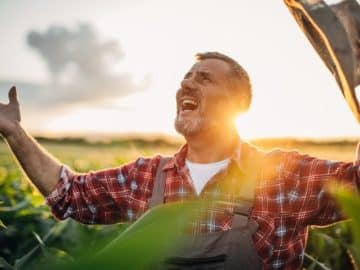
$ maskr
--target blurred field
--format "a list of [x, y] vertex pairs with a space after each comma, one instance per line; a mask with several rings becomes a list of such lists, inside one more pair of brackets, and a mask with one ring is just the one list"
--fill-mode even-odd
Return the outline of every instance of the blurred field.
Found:
[[[44, 250], [61, 259], [71, 258], [80, 252], [85, 243], [87, 248], [95, 247], [100, 242], [107, 243], [124, 228], [124, 224], [101, 226], [85, 226], [72, 221], [59, 222], [53, 219], [40, 194], [25, 179], [10, 153], [7, 144], [0, 143], [0, 219], [7, 228], [0, 228], [0, 269], [2, 269], [2, 258], [12, 265], [17, 264], [27, 269], [46, 258]], [[118, 166], [135, 159], [140, 156], [152, 156], [158, 153], [170, 155], [176, 152], [181, 145], [181, 142], [171, 142], [161, 139], [155, 140], [133, 139], [115, 140], [108, 142], [89, 143], [81, 139], [67, 139], [51, 140], [44, 138], [37, 138], [42, 146], [59, 159], [63, 163], [80, 172]], [[345, 222], [329, 228], [312, 230], [309, 238], [307, 250], [314, 258], [327, 263], [333, 269], [349, 269], [349, 259], [345, 245], [352, 241], [348, 224]], [[287, 139], [277, 139], [275, 140], [258, 140], [251, 143], [266, 151], [277, 148], [296, 150], [316, 157], [334, 160], [353, 161], [356, 144], [356, 140], [329, 142], [315, 141], [299, 141]], [[49, 249], [44, 249], [35, 234], [42, 240]], [[313, 261], [308, 261], [306, 265], [315, 268]], [[328, 256], [331, 250], [332, 258]]]
[[[84, 140], [80, 139], [51, 140], [42, 138], [37, 138], [41, 145], [62, 162], [82, 171], [89, 169], [96, 169], [116, 166], [135, 159], [140, 156], [152, 156], [158, 153], [165, 155], [171, 155], [177, 151], [181, 146], [181, 142], [170, 142], [161, 139], [148, 141], [145, 139], [137, 139], [115, 140], [111, 142], [100, 142], [90, 143]], [[305, 153], [319, 158], [351, 162], [349, 161], [353, 161], [357, 142], [355, 140], [331, 141], [304, 141], [289, 139], [262, 139], [249, 142], [265, 151], [270, 151], [278, 148], [286, 150], [295, 150], [301, 153]], [[10, 154], [7, 145], [0, 143], [0, 156], [4, 159], [10, 158]]]

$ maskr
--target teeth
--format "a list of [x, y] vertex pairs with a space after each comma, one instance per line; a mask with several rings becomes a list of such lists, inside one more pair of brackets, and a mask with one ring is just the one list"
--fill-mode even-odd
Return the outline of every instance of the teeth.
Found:
[[189, 105], [197, 106], [197, 103], [195, 101], [188, 99], [186, 99], [182, 101], [182, 105], [191, 104]]

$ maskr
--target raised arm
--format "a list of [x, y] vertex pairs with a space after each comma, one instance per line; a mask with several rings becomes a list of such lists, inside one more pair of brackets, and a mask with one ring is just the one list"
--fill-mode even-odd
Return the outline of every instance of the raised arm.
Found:
[[328, 193], [328, 185], [331, 184], [334, 186], [345, 186], [354, 191], [360, 191], [360, 161], [359, 159], [360, 149], [358, 145], [355, 155], [355, 162], [341, 162], [337, 161], [323, 160], [313, 157], [307, 155], [303, 155], [296, 152], [292, 152], [286, 155], [286, 161], [284, 161], [284, 174], [286, 178], [286, 191], [289, 197], [287, 206], [296, 217], [305, 225], [328, 225], [345, 218], [342, 213], [337, 203], [331, 194]]
[[134, 220], [147, 209], [147, 203], [152, 193], [153, 177], [161, 156], [150, 159], [140, 158], [136, 161], [116, 168], [111, 168], [82, 174], [74, 172], [59, 162], [36, 142], [20, 125], [20, 110], [15, 87], [12, 87], [9, 92], [9, 104], [0, 104], [0, 131], [28, 177], [46, 198], [47, 203], [56, 217], [63, 219], [70, 217], [83, 223], [92, 224], [107, 224], [122, 221]]
[[60, 174], [61, 164], [51, 155], [36, 142], [34, 138], [23, 129], [20, 124], [21, 117], [20, 114], [20, 106], [17, 97], [16, 88], [12, 87], [8, 93], [9, 99], [9, 103], [7, 104], [0, 103], [0, 131], [25, 173], [32, 182], [44, 196], [48, 195], [55, 186], [59, 179]]

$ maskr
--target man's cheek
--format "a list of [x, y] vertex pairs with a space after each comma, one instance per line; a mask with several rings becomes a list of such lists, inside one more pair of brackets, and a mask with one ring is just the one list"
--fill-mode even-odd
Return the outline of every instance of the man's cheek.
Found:
[[212, 102], [207, 105], [209, 106], [207, 106], [211, 113], [217, 116], [224, 115], [227, 110], [228, 110], [229, 104], [229, 103], [222, 100], [218, 98], [217, 100], [213, 101]]

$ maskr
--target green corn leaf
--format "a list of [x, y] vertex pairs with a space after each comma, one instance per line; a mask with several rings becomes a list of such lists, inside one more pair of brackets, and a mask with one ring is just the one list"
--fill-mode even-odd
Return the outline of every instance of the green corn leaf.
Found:
[[45, 244], [41, 238], [37, 233], [33, 231], [32, 233], [34, 234], [35, 238], [39, 243], [41, 246], [45, 246]]
[[26, 208], [29, 204], [28, 200], [24, 200], [20, 202], [13, 206], [4, 206], [0, 207], [0, 212], [15, 212], [20, 210]]
[[25, 267], [27, 263], [29, 263], [35, 256], [37, 252], [45, 247], [45, 242], [49, 240], [52, 237], [57, 235], [63, 231], [68, 223], [67, 221], [63, 222], [60, 222], [53, 226], [49, 232], [41, 239], [39, 235], [37, 233], [33, 232], [33, 233], [39, 244], [34, 247], [28, 252], [24, 255], [15, 261], [15, 268], [16, 270], [21, 269], [25, 269], [22, 267]]
[[14, 267], [7, 262], [3, 257], [0, 257], [0, 269], [9, 270], [14, 270]]
[[317, 259], [306, 253], [305, 252], [305, 257], [311, 261], [312, 262], [308, 269], [308, 270], [313, 269], [330, 270], [331, 270], [331, 269], [327, 267], [324, 263], [319, 262]]
[[5, 224], [3, 223], [1, 219], [0, 220], [0, 227], [7, 229], [5, 228], [7, 228]]
[[345, 214], [351, 219], [351, 223], [352, 233], [354, 237], [354, 241], [353, 245], [349, 246], [348, 249], [352, 254], [352, 258], [353, 258], [356, 264], [358, 269], [360, 268], [360, 198], [359, 194], [349, 190], [343, 187], [339, 188], [340, 187], [330, 187], [330, 190], [340, 204]]

